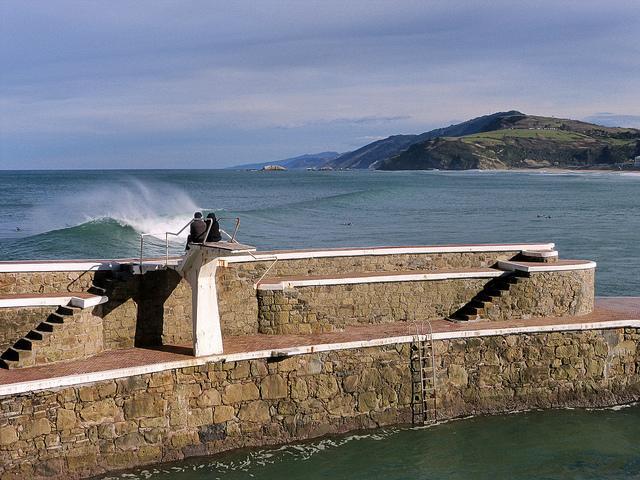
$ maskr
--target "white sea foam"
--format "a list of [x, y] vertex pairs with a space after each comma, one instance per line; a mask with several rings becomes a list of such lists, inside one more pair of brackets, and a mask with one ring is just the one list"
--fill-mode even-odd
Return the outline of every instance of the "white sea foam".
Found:
[[[164, 239], [164, 232], [176, 232], [182, 228], [199, 208], [188, 193], [174, 186], [159, 182], [142, 182], [135, 179], [125, 179], [120, 182], [77, 192], [72, 197], [58, 198], [54, 203], [40, 207], [33, 212], [34, 224], [38, 225], [40, 232], [69, 227], [96, 220], [112, 219], [122, 225], [131, 227], [139, 233], [149, 233]], [[184, 231], [181, 236], [185, 238], [188, 232]]]

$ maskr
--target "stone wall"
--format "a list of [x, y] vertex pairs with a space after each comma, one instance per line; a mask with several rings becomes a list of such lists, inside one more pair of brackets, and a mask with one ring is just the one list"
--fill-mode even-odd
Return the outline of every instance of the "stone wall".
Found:
[[[409, 422], [411, 417], [411, 391], [408, 344], [308, 354], [274, 361], [264, 359], [212, 364], [52, 390], [0, 397], [0, 475], [3, 479], [85, 477], [107, 471], [216, 453], [232, 448], [280, 443], [357, 429]], [[638, 332], [635, 328], [575, 332], [528, 334], [436, 341], [438, 412], [441, 419], [474, 414], [506, 412], [529, 408], [606, 406], [640, 399]]]
[[455, 416], [514, 411], [536, 408], [579, 407], [599, 407], [637, 401], [640, 397], [639, 348], [640, 332], [636, 329], [611, 329], [570, 332], [483, 337], [435, 342], [438, 369], [439, 395], [439, 414], [446, 418]]
[[44, 320], [55, 310], [55, 307], [48, 306], [44, 307], [29, 307], [7, 308], [0, 308], [0, 354], [13, 345], [18, 340]]
[[476, 267], [490, 267], [500, 260], [509, 260], [519, 255], [518, 251], [510, 252], [480, 252], [429, 254], [409, 254], [339, 257], [313, 258], [287, 260], [232, 263], [227, 267], [219, 267], [217, 275], [219, 312], [224, 334], [234, 335], [257, 334], [261, 328], [258, 322], [258, 303], [254, 285], [267, 271], [269, 277], [296, 275], [329, 275], [337, 273], [378, 272], [386, 272], [416, 270], [458, 269]]
[[64, 323], [55, 325], [53, 332], [46, 336], [40, 341], [33, 341], [32, 359], [25, 362], [23, 366], [48, 364], [62, 361], [86, 358], [98, 354], [104, 350], [103, 331], [102, 319], [93, 315], [90, 310], [78, 310], [72, 315], [64, 318]]
[[492, 320], [505, 320], [518, 318], [577, 316], [592, 313], [594, 306], [595, 284], [595, 269], [583, 270], [547, 272], [536, 272], [520, 278], [518, 283], [512, 285], [507, 293], [498, 298], [494, 303], [486, 308], [486, 317]]
[[0, 272], [0, 295], [37, 293], [44, 294], [67, 292], [80, 292], [85, 291], [91, 286], [95, 272], [91, 271], [83, 272], [12, 272], [10, 273]]
[[[192, 345], [191, 304], [191, 288], [173, 269], [148, 273], [142, 276], [123, 273], [115, 274], [110, 271], [0, 273], [0, 295], [21, 294], [43, 294], [86, 291], [94, 284], [106, 289], [107, 303], [92, 308], [92, 314], [102, 319], [104, 348], [108, 350], [130, 348], [136, 345]], [[34, 308], [11, 307], [0, 309], [0, 353], [6, 349], [47, 318], [56, 307]]]
[[407, 361], [408, 349], [405, 345], [356, 351], [341, 351], [291, 358], [276, 362], [261, 360], [212, 364], [108, 381], [82, 386], [0, 398], [0, 475], [3, 479], [54, 476], [67, 479], [145, 464], [207, 454], [238, 447], [276, 443], [326, 434], [410, 421]]
[[325, 286], [308, 286], [276, 291], [258, 290], [259, 332], [267, 334], [312, 333], [339, 330], [349, 325], [389, 323], [387, 322], [426, 320], [447, 317], [459, 309], [484, 288], [489, 279], [453, 279], [449, 280], [418, 281], [389, 283], [373, 283]]

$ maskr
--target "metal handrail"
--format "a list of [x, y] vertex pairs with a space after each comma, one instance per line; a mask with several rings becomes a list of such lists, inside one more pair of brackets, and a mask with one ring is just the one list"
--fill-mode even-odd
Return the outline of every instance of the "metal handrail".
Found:
[[[188, 227], [194, 222], [192, 218], [188, 223], [183, 226], [178, 232], [164, 232], [165, 238], [165, 267], [168, 267], [169, 253], [169, 236], [178, 236]], [[237, 233], [239, 229], [240, 221], [240, 217], [222, 217], [217, 220], [224, 220], [235, 219], [235, 224], [232, 236], [224, 230], [220, 228], [220, 232], [228, 237], [230, 243], [238, 243], [236, 239]], [[140, 233], [140, 252], [139, 265], [141, 273], [142, 273], [144, 242], [145, 237], [150, 236], [155, 236], [162, 235], [159, 233]], [[205, 233], [205, 241], [208, 236], [210, 230], [213, 224], [211, 222]]]
[[[166, 253], [165, 258], [165, 267], [168, 263], [168, 236], [171, 235], [177, 236], [181, 234], [186, 228], [190, 226], [193, 221], [193, 219], [186, 224], [177, 232], [163, 232], [165, 236], [165, 249]], [[154, 236], [156, 237], [162, 234], [160, 232], [156, 233], [140, 233], [140, 252], [139, 265], [142, 274], [143, 253], [144, 245], [144, 241], [145, 237], [150, 236]]]
[[[230, 243], [238, 243], [236, 240], [236, 236], [239, 228], [240, 222], [240, 217], [221, 217], [216, 219], [219, 221], [224, 220], [235, 220], [235, 224], [233, 234], [229, 235], [226, 231], [220, 228], [219, 231], [224, 234], [229, 238]], [[205, 234], [205, 241], [214, 223], [211, 222]]]

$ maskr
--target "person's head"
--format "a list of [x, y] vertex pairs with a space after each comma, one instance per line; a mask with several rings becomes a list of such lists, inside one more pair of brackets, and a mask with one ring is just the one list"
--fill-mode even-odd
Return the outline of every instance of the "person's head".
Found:
[[207, 219], [217, 220], [216, 219], [216, 217], [214, 213], [210, 213], [207, 215]]
[[194, 219], [202, 219], [202, 213], [200, 212], [195, 212], [194, 215]]

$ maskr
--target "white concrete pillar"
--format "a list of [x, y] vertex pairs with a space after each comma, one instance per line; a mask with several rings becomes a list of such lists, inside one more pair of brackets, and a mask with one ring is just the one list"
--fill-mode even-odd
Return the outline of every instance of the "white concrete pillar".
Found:
[[233, 254], [251, 252], [255, 251], [255, 247], [234, 243], [219, 242], [215, 244], [193, 245], [177, 270], [190, 284], [192, 292], [192, 315], [194, 356], [204, 356], [223, 353], [223, 346], [217, 294], [216, 273], [219, 258]]
[[184, 272], [186, 278], [192, 288], [192, 303], [193, 347], [195, 356], [204, 356], [223, 353], [223, 346], [217, 296], [216, 279], [217, 259], [206, 258], [202, 251], [191, 253], [190, 264]]

